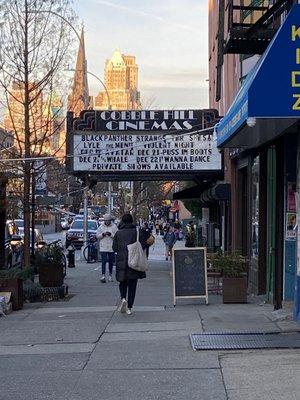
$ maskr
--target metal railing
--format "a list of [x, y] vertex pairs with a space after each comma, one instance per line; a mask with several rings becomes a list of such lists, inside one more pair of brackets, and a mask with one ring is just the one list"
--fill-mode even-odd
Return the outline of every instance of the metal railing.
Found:
[[280, 16], [289, 10], [296, 1], [294, 0], [246, 0], [228, 0], [226, 4], [227, 20], [227, 32], [229, 33], [232, 29], [249, 30], [254, 31], [254, 27], [261, 28], [267, 28], [274, 29], [280, 25]]

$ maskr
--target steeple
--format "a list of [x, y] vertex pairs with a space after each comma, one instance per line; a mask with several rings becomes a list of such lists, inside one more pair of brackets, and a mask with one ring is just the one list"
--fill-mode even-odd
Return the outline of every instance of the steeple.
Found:
[[68, 100], [68, 110], [73, 111], [75, 116], [78, 116], [81, 111], [89, 108], [90, 101], [87, 74], [87, 63], [85, 53], [84, 28], [82, 28], [79, 47], [77, 57], [72, 92]]

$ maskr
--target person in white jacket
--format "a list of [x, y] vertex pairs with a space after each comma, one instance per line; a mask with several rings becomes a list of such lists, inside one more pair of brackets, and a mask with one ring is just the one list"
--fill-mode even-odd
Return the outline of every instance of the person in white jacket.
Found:
[[112, 246], [114, 237], [118, 229], [116, 225], [112, 222], [112, 218], [110, 214], [105, 214], [103, 223], [100, 226], [97, 231], [97, 237], [99, 241], [99, 247], [101, 255], [102, 265], [102, 276], [100, 280], [102, 283], [106, 283], [106, 265], [108, 262], [109, 270], [109, 274], [108, 281], [111, 282], [112, 280], [112, 275], [114, 259], [115, 255]]

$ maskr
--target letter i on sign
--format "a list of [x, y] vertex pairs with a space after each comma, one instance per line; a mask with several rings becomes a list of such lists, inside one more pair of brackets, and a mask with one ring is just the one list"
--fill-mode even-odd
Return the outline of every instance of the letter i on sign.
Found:
[[300, 64], [300, 48], [297, 48], [296, 51], [296, 64]]

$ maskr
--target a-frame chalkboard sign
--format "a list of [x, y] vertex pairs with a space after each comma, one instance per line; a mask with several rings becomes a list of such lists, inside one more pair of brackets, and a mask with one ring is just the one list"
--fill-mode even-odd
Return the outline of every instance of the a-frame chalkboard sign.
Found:
[[206, 252], [206, 247], [196, 247], [192, 248], [173, 248], [173, 291], [174, 307], [177, 299], [200, 298], [204, 298], [207, 305], [208, 303], [207, 267]]

